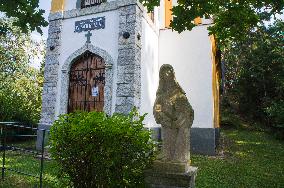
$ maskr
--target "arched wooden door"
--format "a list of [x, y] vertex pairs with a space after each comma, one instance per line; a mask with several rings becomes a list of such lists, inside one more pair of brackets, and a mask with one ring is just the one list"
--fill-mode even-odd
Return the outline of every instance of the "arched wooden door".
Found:
[[104, 105], [104, 96], [105, 74], [105, 62], [101, 57], [91, 53], [92, 52], [86, 52], [82, 57], [72, 64], [69, 75], [69, 92], [68, 109], [68, 113], [73, 112], [77, 110], [86, 111], [103, 111]]

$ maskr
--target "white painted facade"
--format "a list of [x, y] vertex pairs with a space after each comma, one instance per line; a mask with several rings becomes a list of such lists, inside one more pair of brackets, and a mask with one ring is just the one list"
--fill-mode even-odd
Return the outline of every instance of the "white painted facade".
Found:
[[152, 112], [159, 80], [159, 68], [164, 64], [171, 64], [175, 71], [177, 80], [186, 93], [188, 99], [193, 107], [195, 114], [193, 127], [204, 128], [214, 128], [213, 111], [214, 111], [213, 104], [212, 71], [211, 43], [206, 26], [199, 26], [190, 31], [186, 31], [180, 34], [170, 29], [160, 29], [158, 33], [148, 24], [144, 21], [143, 25], [142, 44], [142, 84], [141, 107], [141, 113], [148, 113], [148, 114], [145, 120], [146, 125], [152, 127], [158, 126], [155, 122]]
[[[160, 126], [155, 123], [155, 121], [152, 112], [159, 80], [159, 68], [164, 64], [171, 64], [175, 71], [177, 80], [186, 93], [187, 96], [195, 112], [193, 127], [200, 128], [214, 128], [214, 120], [213, 116], [214, 112], [213, 104], [214, 100], [213, 96], [212, 79], [213, 72], [212, 67], [212, 46], [206, 25], [207, 25], [213, 22], [210, 20], [202, 19], [202, 23], [205, 24], [196, 27], [191, 31], [185, 31], [180, 34], [170, 29], [165, 29], [165, 22], [164, 1], [161, 1], [160, 7], [155, 9], [155, 24], [147, 22], [145, 18], [143, 23], [142, 44], [142, 84], [141, 107], [141, 113], [148, 113], [145, 120], [145, 124], [150, 127]], [[173, 5], [177, 4], [177, 1], [173, 1]], [[156, 43], [158, 39], [158, 44]]]
[[[141, 93], [140, 114], [148, 113], [145, 120], [146, 126], [151, 127], [160, 126], [155, 123], [153, 115], [153, 106], [155, 99], [159, 81], [159, 68], [164, 64], [171, 64], [175, 71], [177, 80], [185, 91], [188, 98], [194, 110], [195, 114], [193, 127], [204, 128], [214, 128], [213, 117], [213, 108], [212, 77], [213, 71], [212, 69], [211, 44], [207, 29], [205, 25], [201, 25], [195, 28], [191, 31], [186, 31], [180, 34], [169, 29], [165, 29], [165, 24], [164, 1], [161, 1], [160, 7], [155, 9], [154, 24], [150, 19], [144, 10], [142, 21], [141, 46]], [[75, 21], [90, 19], [96, 17], [105, 17], [105, 28], [91, 31], [92, 35], [91, 40], [92, 45], [105, 51], [110, 55], [113, 60], [113, 92], [111, 112], [115, 112], [117, 73], [117, 69], [119, 29], [119, 14], [117, 10], [108, 11], [82, 16], [63, 19], [62, 26], [62, 31], [58, 75], [59, 80], [56, 88], [61, 88], [61, 68], [66, 60], [77, 50], [84, 46], [86, 42], [85, 32], [79, 33], [74, 33], [74, 25]], [[64, 11], [70, 11], [76, 9], [77, 0], [65, 0]], [[59, 90], [56, 95], [56, 99], [55, 116], [60, 115], [60, 101], [61, 91]], [[204, 20], [207, 25], [211, 21]], [[177, 3], [174, 0], [173, 4]]]
[[68, 0], [63, 3], [65, 3], [64, 8], [65, 11], [69, 10], [76, 9], [76, 6], [77, 0]]
[[[104, 50], [111, 56], [113, 60], [117, 60], [118, 56], [118, 42], [117, 44], [118, 36], [118, 11], [110, 11], [108, 12], [100, 13], [96, 14], [96, 17], [106, 17], [106, 25], [105, 29], [101, 30], [96, 30], [92, 31], [91, 44], [94, 46]], [[61, 88], [61, 82], [62, 84], [61, 76], [62, 72], [61, 72], [63, 64], [68, 58], [72, 54], [77, 50], [84, 46], [86, 41], [85, 32], [80, 33], [74, 32], [74, 25], [75, 21], [90, 19], [94, 17], [92, 14], [87, 16], [67, 19], [63, 20], [62, 31], [65, 35], [62, 35], [62, 41], [60, 50], [61, 50], [59, 58], [59, 63], [60, 61], [58, 72], [59, 77], [58, 88]], [[59, 90], [57, 94], [56, 111], [56, 116], [60, 115], [60, 99], [61, 91]], [[116, 71], [116, 61], [114, 61], [113, 69], [114, 73], [113, 75], [115, 80], [117, 75]], [[112, 103], [112, 112], [114, 112], [114, 108], [115, 106], [114, 101], [116, 100], [115, 95], [112, 98], [113, 102]], [[114, 81], [113, 90], [115, 90], [116, 86], [116, 81]], [[74, 2], [77, 0], [73, 0]]]
[[159, 43], [159, 67], [163, 64], [171, 64], [175, 71], [177, 80], [186, 93], [187, 97], [191, 104], [194, 110], [194, 120], [193, 127], [206, 128], [213, 128], [213, 102], [212, 79], [212, 66], [211, 47], [211, 43], [205, 26], [199, 26], [190, 31], [185, 31], [180, 34], [170, 29], [160, 30]]
[[159, 30], [153, 25], [151, 20], [143, 18], [142, 23], [142, 40], [141, 75], [141, 106], [140, 110], [141, 114], [148, 113], [145, 119], [144, 123], [149, 127], [153, 127], [157, 126], [154, 119], [152, 111], [156, 96], [156, 92], [158, 87], [159, 73]]

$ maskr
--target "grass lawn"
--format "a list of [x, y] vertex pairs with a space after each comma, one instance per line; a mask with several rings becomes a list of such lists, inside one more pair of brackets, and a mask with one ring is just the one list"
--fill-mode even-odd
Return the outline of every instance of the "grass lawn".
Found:
[[[266, 133], [249, 130], [241, 130], [229, 129], [221, 131], [221, 143], [218, 156], [212, 157], [196, 155], [192, 155], [192, 165], [199, 168], [196, 181], [196, 187], [201, 188], [208, 187], [212, 188], [216, 187], [235, 188], [271, 187], [284, 188], [284, 142], [276, 140], [275, 138]], [[35, 156], [25, 155], [15, 152], [8, 152], [8, 156], [7, 167], [11, 167], [21, 169], [25, 169], [25, 171], [35, 174], [39, 173], [39, 159], [36, 159]], [[4, 181], [0, 181], [0, 187], [10, 188], [18, 187], [22, 188], [29, 187], [35, 187], [39, 180], [33, 178], [19, 175], [11, 172], [7, 172], [7, 176]], [[56, 167], [53, 161], [45, 161], [44, 176], [47, 180], [56, 181]], [[56, 182], [44, 181], [44, 187], [60, 187]]]
[[222, 130], [221, 135], [221, 144], [219, 150], [219, 155], [215, 157], [211, 157], [196, 155], [192, 155], [192, 165], [199, 168], [196, 181], [196, 187], [201, 188], [208, 187], [212, 188], [216, 187], [221, 188], [263, 188], [267, 187], [276, 188], [284, 188], [284, 142], [277, 140], [272, 136], [267, 133], [249, 130], [238, 130], [232, 129], [230, 130]]
[[[19, 171], [37, 176], [39, 176], [40, 172], [40, 155], [16, 151], [6, 151], [6, 168], [10, 168], [15, 169]], [[39, 187], [39, 178], [37, 178], [21, 175], [11, 171], [6, 171], [4, 181], [0, 179], [0, 187], [7, 188], [30, 188]], [[56, 177], [57, 171], [56, 165], [54, 161], [48, 160], [44, 160], [44, 176], [43, 187], [60, 187], [57, 181]], [[7, 144], [14, 146], [29, 149], [35, 149], [35, 141], [31, 140], [31, 141], [17, 143], [15, 144]], [[1, 163], [2, 168], [2, 151], [1, 153], [0, 159]]]
[[[40, 159], [38, 158], [34, 155], [29, 155], [17, 152], [8, 152], [7, 161], [6, 160], [7, 164], [6, 167], [16, 169], [21, 171], [27, 173], [39, 176], [40, 168]], [[17, 187], [22, 188], [39, 187], [39, 179], [37, 178], [26, 176], [21, 175], [14, 172], [7, 171], [5, 175], [5, 180], [0, 182], [0, 187], [11, 188]], [[46, 161], [44, 165], [44, 177], [45, 179], [43, 183], [44, 187], [59, 187], [57, 182], [53, 182], [57, 180], [56, 177], [56, 167], [54, 163], [50, 161]]]

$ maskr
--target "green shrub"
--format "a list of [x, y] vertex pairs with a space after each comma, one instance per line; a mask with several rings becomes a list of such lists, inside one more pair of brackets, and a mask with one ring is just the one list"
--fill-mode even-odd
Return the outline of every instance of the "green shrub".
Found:
[[274, 123], [275, 127], [284, 128], [284, 100], [280, 100], [280, 101], [275, 102], [268, 108], [267, 108], [266, 112], [267, 112], [269, 117], [273, 120], [274, 120]]
[[62, 115], [54, 124], [51, 129], [50, 139], [51, 143], [51, 147], [50, 151], [53, 158], [57, 161], [63, 175], [67, 176], [74, 187], [139, 187], [143, 185], [143, 172], [151, 163], [154, 157], [153, 151], [154, 145], [150, 138], [151, 133], [143, 127], [143, 122], [144, 116], [139, 116], [135, 109], [127, 116], [120, 114], [115, 114], [108, 117], [104, 112], [79, 112]]
[[284, 100], [280, 100], [280, 101], [275, 102], [271, 104], [271, 106], [266, 109], [266, 111], [270, 120], [274, 126], [274, 132], [277, 137], [278, 138], [284, 140]]

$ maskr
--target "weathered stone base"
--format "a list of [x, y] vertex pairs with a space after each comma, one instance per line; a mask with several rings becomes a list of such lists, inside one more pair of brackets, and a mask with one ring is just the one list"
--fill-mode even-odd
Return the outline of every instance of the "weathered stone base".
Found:
[[166, 162], [159, 160], [156, 161], [155, 160], [152, 166], [152, 170], [153, 169], [158, 172], [162, 172], [177, 173], [183, 173], [188, 171], [190, 167], [189, 164], [185, 163], [177, 162]]
[[163, 172], [159, 172], [155, 170], [148, 170], [144, 173], [146, 173], [145, 178], [146, 187], [149, 188], [194, 188], [195, 186], [195, 178], [197, 174], [197, 168], [195, 167], [189, 166], [188, 171], [185, 173], [179, 173]]

